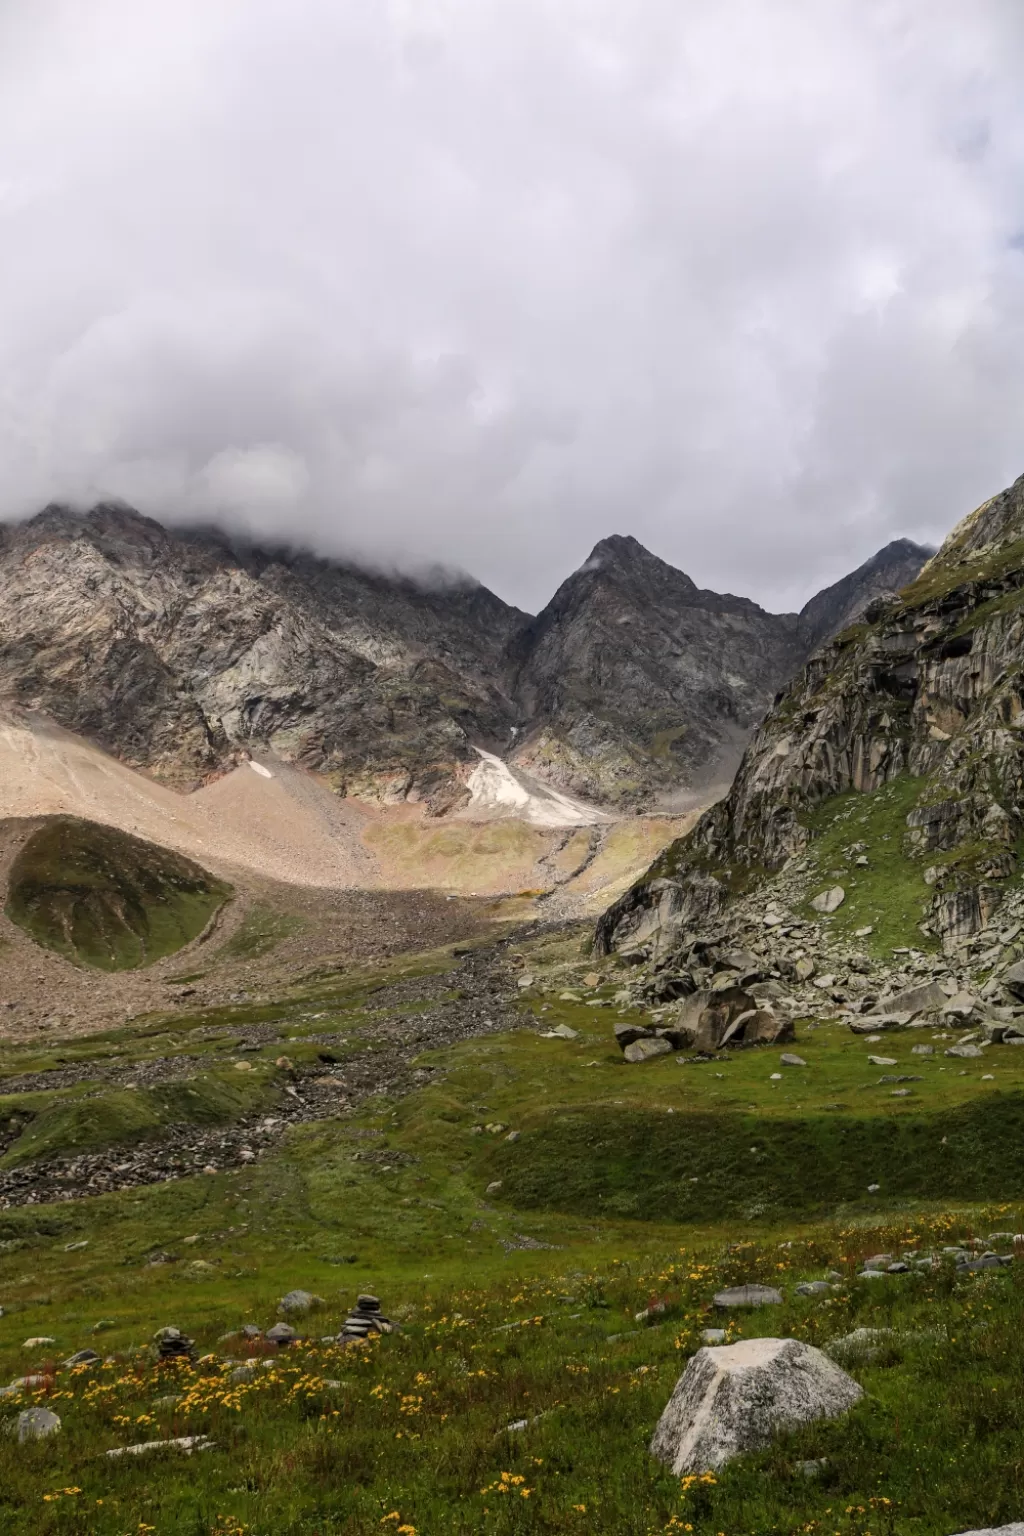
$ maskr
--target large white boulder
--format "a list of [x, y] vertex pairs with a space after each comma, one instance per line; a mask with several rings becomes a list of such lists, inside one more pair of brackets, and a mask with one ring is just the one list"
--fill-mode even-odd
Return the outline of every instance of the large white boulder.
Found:
[[765, 1338], [741, 1341], [729, 1346], [701, 1348], [689, 1361], [658, 1424], [650, 1445], [651, 1454], [669, 1466], [676, 1475], [716, 1469], [742, 1452], [764, 1448], [778, 1432], [815, 1419], [840, 1417], [860, 1399], [864, 1390], [821, 1351], [798, 1340]]
[[961, 1536], [1024, 1536], [1024, 1523], [1016, 1522], [1009, 1525], [997, 1528], [989, 1528], [961, 1533]]

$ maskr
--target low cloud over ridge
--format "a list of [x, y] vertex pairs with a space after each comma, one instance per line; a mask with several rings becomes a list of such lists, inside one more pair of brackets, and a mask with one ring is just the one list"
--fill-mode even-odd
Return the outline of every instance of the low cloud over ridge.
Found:
[[705, 584], [751, 594], [772, 608], [792, 607], [898, 533], [933, 542], [969, 507], [1024, 469], [1020, 416], [1024, 378], [1023, 14], [1008, 0], [830, 0], [824, 5], [715, 0], [549, 4], [549, 0], [187, 0], [141, 7], [124, 0], [40, 0], [0, 13], [0, 511], [21, 516], [50, 499], [118, 495], [168, 522], [214, 518], [245, 532], [411, 565], [439, 561], [469, 569], [509, 599], [535, 609], [603, 534], [627, 531]]

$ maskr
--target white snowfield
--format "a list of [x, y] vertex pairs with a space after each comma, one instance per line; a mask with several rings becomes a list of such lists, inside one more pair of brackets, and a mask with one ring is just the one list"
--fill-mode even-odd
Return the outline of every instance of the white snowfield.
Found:
[[481, 759], [467, 781], [471, 796], [470, 803], [461, 814], [466, 817], [486, 815], [519, 819], [538, 827], [553, 828], [597, 825], [613, 820], [606, 813], [540, 783], [513, 769], [498, 756], [474, 746]]

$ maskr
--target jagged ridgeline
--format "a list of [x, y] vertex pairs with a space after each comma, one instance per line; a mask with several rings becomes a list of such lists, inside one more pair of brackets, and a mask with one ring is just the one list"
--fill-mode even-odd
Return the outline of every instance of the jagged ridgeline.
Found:
[[670, 846], [646, 875], [603, 916], [597, 932], [600, 949], [671, 948], [673, 937], [715, 921], [736, 896], [748, 895], [783, 870], [812, 882], [844, 885], [847, 900], [835, 921], [872, 927], [892, 944], [942, 943], [948, 951], [983, 928], [1020, 877], [1024, 807], [1024, 476], [963, 520], [908, 588], [870, 604], [861, 620], [821, 647], [775, 703], [746, 751], [729, 795], [706, 813], [689, 835]]
[[199, 935], [231, 894], [231, 888], [182, 855], [107, 826], [72, 817], [53, 817], [30, 834], [12, 862], [5, 913], [40, 944], [78, 963], [112, 971], [145, 966], [181, 948]]

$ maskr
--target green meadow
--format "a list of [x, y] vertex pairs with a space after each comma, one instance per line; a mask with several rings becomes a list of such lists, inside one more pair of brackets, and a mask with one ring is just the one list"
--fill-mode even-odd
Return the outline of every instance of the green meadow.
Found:
[[[521, 1028], [423, 1054], [434, 1080], [402, 1098], [376, 1097], [352, 1117], [298, 1125], [251, 1166], [65, 1203], [40, 1203], [0, 1212], [0, 1382], [38, 1378], [0, 1403], [4, 1419], [37, 1402], [61, 1415], [60, 1435], [28, 1445], [0, 1435], [0, 1529], [7, 1533], [234, 1536], [552, 1532], [761, 1536], [798, 1532], [938, 1536], [1018, 1519], [1024, 1509], [1024, 1265], [958, 1276], [952, 1262], [870, 1283], [856, 1278], [864, 1257], [936, 1249], [1024, 1227], [1024, 1051], [991, 1048], [979, 1062], [947, 1058], [930, 1030], [890, 1032], [874, 1045], [827, 1021], [797, 1026], [802, 1068], [781, 1066], [777, 1048], [735, 1053], [727, 1062], [624, 1065], [611, 1037], [620, 975], [611, 963], [571, 1001], [558, 1001], [584, 938], [579, 930], [516, 946], [539, 980], [519, 1002]], [[321, 975], [260, 1006], [153, 1018], [104, 1036], [0, 1053], [0, 1127], [8, 1123], [7, 1166], [64, 1150], [134, 1142], [176, 1123], [218, 1124], [280, 1103], [289, 1078], [276, 1059], [315, 1060], [318, 1034], [335, 1030], [353, 1053], [369, 1023], [380, 1019], [375, 978]], [[862, 1327], [891, 1330], [869, 1360], [849, 1367], [867, 1393], [846, 1419], [808, 1426], [708, 1478], [678, 1480], [648, 1457], [647, 1440], [705, 1327], [726, 1326], [729, 1338], [788, 1334], [819, 1345]], [[143, 1062], [182, 1057], [182, 1081], [133, 1090], [93, 1080], [63, 1088], [10, 1091], [18, 1075], [92, 1061]], [[300, 1286], [324, 1302], [298, 1324], [304, 1342], [280, 1353], [236, 1334], [243, 1323], [272, 1324], [280, 1296]], [[373, 1291], [399, 1330], [372, 1344], [342, 1348], [332, 1341], [359, 1291]], [[781, 1286], [782, 1307], [718, 1314], [713, 1292], [746, 1280]], [[164, 1325], [180, 1326], [196, 1342], [196, 1363], [157, 1364], [149, 1343]], [[209, 1448], [110, 1458], [107, 1451], [148, 1440], [205, 1435]], [[417, 1008], [416, 981], [455, 968], [450, 953], [404, 960], [409, 1010]], [[238, 1049], [252, 1023], [277, 1027], [239, 1072]], [[795, 1284], [838, 1274], [825, 1298], [797, 1297]], [[102, 1354], [99, 1366], [67, 1369], [60, 1362], [84, 1347]], [[564, 1022], [577, 1038], [543, 1039], [541, 1032]], [[883, 1075], [914, 1077], [900, 1099]], [[872, 1067], [869, 1053], [897, 1058], [896, 1067]]]

